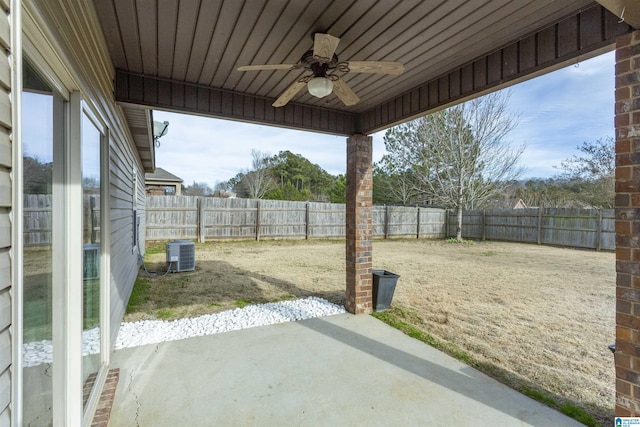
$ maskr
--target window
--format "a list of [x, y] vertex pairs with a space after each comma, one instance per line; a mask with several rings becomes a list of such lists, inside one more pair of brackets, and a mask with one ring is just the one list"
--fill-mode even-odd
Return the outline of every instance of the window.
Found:
[[46, 426], [52, 424], [53, 362], [53, 286], [54, 248], [59, 248], [60, 241], [54, 242], [53, 225], [54, 186], [53, 181], [53, 169], [60, 159], [54, 159], [54, 145], [63, 142], [57, 136], [62, 134], [61, 126], [64, 120], [54, 120], [54, 115], [64, 113], [64, 102], [29, 64], [25, 63], [22, 101], [23, 141], [22, 165], [24, 186], [23, 205], [24, 218], [23, 237], [23, 416], [25, 425]]
[[[24, 425], [47, 426], [68, 422], [75, 425], [87, 424], [97, 403], [108, 365], [108, 303], [109, 263], [105, 248], [109, 245], [108, 178], [108, 129], [82, 100], [78, 92], [62, 94], [53, 88], [58, 86], [42, 77], [35, 67], [25, 60], [22, 96], [22, 162], [20, 166], [23, 178], [22, 210], [24, 222], [21, 241], [15, 248], [22, 251], [22, 274], [15, 289], [20, 291], [22, 314], [15, 324], [22, 327], [22, 370], [14, 385], [22, 396], [22, 417]], [[88, 399], [83, 399], [83, 383], [90, 392]]]

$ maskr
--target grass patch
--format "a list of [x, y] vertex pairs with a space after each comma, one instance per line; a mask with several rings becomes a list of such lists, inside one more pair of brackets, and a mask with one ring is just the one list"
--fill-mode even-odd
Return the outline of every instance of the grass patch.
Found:
[[411, 337], [417, 339], [462, 361], [474, 367], [478, 367], [479, 363], [473, 356], [461, 350], [453, 344], [442, 341], [419, 329], [415, 324], [424, 325], [423, 321], [416, 313], [396, 307], [392, 307], [391, 309], [384, 312], [372, 313], [372, 316], [401, 331]]
[[597, 427], [602, 426], [594, 417], [578, 406], [565, 402], [560, 402], [553, 396], [548, 393], [523, 385], [508, 373], [492, 364], [481, 362], [472, 355], [462, 350], [455, 345], [436, 338], [419, 328], [426, 325], [422, 318], [412, 311], [395, 306], [384, 312], [373, 312], [372, 316], [401, 331], [411, 337], [419, 340], [479, 370], [535, 400], [561, 412], [566, 415], [590, 427]]
[[292, 294], [284, 294], [277, 298], [275, 298], [269, 301], [270, 302], [277, 302], [291, 300], [297, 299], [298, 298], [294, 295]]
[[237, 307], [242, 308], [246, 307], [246, 306], [251, 304], [255, 301], [248, 299], [241, 298], [243, 299], [239, 299], [234, 302]]
[[533, 389], [529, 387], [523, 386], [520, 391], [527, 396], [533, 399], [552, 407], [556, 405], [556, 400], [551, 397], [537, 390]]
[[173, 310], [172, 310], [168, 308], [161, 308], [163, 309], [158, 309], [156, 312], [156, 318], [163, 320], [171, 319], [171, 318], [175, 317]]
[[596, 421], [594, 417], [585, 412], [583, 409], [569, 403], [560, 406], [560, 411], [564, 414], [590, 427], [599, 427], [602, 425]]
[[166, 243], [162, 242], [152, 242], [154, 243], [149, 243], [146, 245], [145, 256], [147, 255], [164, 254], [166, 251]]
[[484, 256], [488, 256], [486, 257], [495, 256], [497, 253], [493, 251], [492, 251], [486, 251], [481, 254]]
[[476, 243], [472, 240], [468, 240], [462, 239], [463, 240], [458, 240], [455, 238], [448, 238], [447, 240], [446, 238], [446, 243], [453, 244], [460, 244], [473, 245]]
[[134, 312], [140, 311], [142, 305], [149, 301], [150, 297], [150, 280], [146, 278], [137, 278], [134, 285], [126, 310], [127, 314]]
[[602, 425], [593, 417], [582, 409], [570, 403], [559, 403], [555, 398], [544, 392], [526, 386], [518, 387], [520, 392], [533, 399], [557, 410], [589, 427], [598, 427]]

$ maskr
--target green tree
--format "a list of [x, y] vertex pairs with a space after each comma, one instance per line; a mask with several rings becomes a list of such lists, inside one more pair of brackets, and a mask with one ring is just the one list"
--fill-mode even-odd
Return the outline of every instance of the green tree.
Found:
[[335, 187], [340, 185], [338, 177], [333, 176], [301, 155], [286, 151], [282, 151], [272, 157], [252, 149], [252, 169], [239, 173], [225, 184], [219, 186], [231, 189], [240, 197], [249, 197], [280, 200], [289, 200], [302, 201], [309, 200], [327, 202], [335, 199], [340, 190]]
[[277, 181], [280, 186], [290, 183], [299, 192], [298, 198], [302, 194], [307, 194], [307, 200], [312, 200], [329, 201], [330, 197], [336, 178], [320, 167], [299, 154], [295, 154], [287, 150], [279, 152], [277, 156], [271, 157], [273, 178]]
[[266, 193], [264, 199], [277, 200], [302, 201], [307, 201], [311, 199], [311, 194], [308, 189], [299, 189], [294, 186], [291, 182], [285, 182], [284, 185], [280, 185]]
[[330, 203], [346, 203], [346, 187], [347, 183], [345, 175], [341, 174], [336, 177], [334, 185], [331, 191], [330, 198]]

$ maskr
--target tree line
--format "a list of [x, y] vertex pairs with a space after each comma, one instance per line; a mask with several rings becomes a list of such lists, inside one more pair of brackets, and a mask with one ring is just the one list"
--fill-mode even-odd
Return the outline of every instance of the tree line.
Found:
[[183, 187], [183, 193], [189, 195], [228, 197], [232, 195], [243, 198], [252, 198], [278, 200], [309, 201], [344, 203], [346, 192], [346, 179], [344, 175], [332, 175], [318, 165], [313, 163], [301, 155], [286, 151], [282, 151], [273, 156], [254, 149], [251, 153], [251, 168], [240, 172], [226, 182], [219, 182], [212, 188], [206, 184], [195, 182], [191, 186]]
[[[384, 138], [386, 153], [381, 160], [373, 165], [373, 204], [437, 206], [456, 210], [458, 219], [457, 236], [461, 240], [461, 218], [464, 210], [507, 207], [506, 201], [521, 200], [530, 207], [612, 208], [614, 201], [615, 152], [613, 138], [603, 138], [577, 146], [579, 153], [555, 166], [559, 172], [552, 178], [520, 180], [524, 169], [519, 162], [525, 147], [512, 145], [505, 137], [517, 126], [518, 117], [509, 110], [509, 91], [501, 91], [387, 129]], [[341, 175], [334, 176], [302, 156], [284, 150], [273, 156], [252, 149], [251, 167], [225, 182], [217, 183], [213, 189], [202, 183], [195, 183], [183, 189], [185, 194], [225, 196], [234, 193], [239, 197], [287, 200], [345, 203], [346, 177]]]

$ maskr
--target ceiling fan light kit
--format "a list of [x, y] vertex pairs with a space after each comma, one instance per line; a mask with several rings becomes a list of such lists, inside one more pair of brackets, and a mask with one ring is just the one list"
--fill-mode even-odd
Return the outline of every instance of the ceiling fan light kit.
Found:
[[360, 100], [341, 77], [350, 72], [398, 75], [404, 71], [403, 63], [395, 62], [367, 61], [350, 61], [340, 62], [335, 52], [340, 39], [329, 34], [315, 33], [313, 49], [305, 53], [297, 64], [282, 64], [250, 65], [238, 67], [238, 71], [283, 70], [290, 71], [298, 69], [303, 69], [311, 73], [301, 77], [286, 89], [273, 103], [273, 107], [280, 107], [285, 105], [306, 85], [309, 93], [313, 96], [319, 98], [324, 98], [333, 92], [347, 106], [355, 105]]
[[307, 84], [307, 88], [309, 93], [314, 96], [318, 98], [323, 98], [329, 95], [333, 90], [333, 83], [330, 79], [323, 77], [313, 77]]

